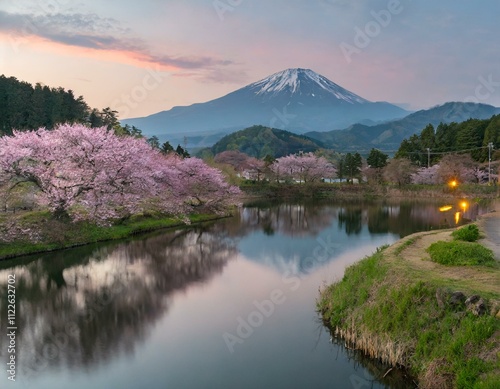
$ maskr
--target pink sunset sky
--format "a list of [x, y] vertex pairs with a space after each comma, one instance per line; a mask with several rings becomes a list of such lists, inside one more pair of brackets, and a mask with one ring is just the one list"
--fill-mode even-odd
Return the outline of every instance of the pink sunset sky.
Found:
[[83, 96], [90, 106], [98, 108], [111, 107], [119, 111], [120, 118], [144, 116], [180, 105], [187, 105], [214, 99], [283, 69], [297, 67], [310, 68], [360, 96], [373, 101], [388, 101], [410, 109], [426, 108], [449, 101], [473, 101], [500, 106], [500, 24], [496, 22], [500, 11], [500, 2], [493, 0], [477, 2], [449, 0], [386, 0], [382, 1], [342, 0], [145, 0], [141, 1], [1, 0], [0, 5], [0, 73], [32, 83], [38, 82], [53, 87], [61, 86]]

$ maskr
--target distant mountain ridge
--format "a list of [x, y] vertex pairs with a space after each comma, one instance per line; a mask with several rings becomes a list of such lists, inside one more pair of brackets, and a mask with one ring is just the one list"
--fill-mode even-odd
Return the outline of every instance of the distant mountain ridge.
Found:
[[355, 124], [344, 130], [324, 132], [310, 132], [303, 134], [309, 137], [321, 141], [326, 147], [341, 151], [351, 151], [368, 150], [372, 148], [379, 148], [385, 150], [394, 150], [398, 149], [403, 139], [407, 138], [416, 133], [420, 133], [429, 123], [436, 127], [441, 123], [462, 122], [471, 118], [478, 119], [486, 119], [500, 113], [500, 108], [485, 104], [454, 102], [450, 102], [425, 110], [420, 110], [401, 119], [371, 126], [360, 124]]
[[122, 120], [122, 124], [133, 125], [141, 129], [146, 136], [156, 135], [163, 140], [187, 137], [191, 147], [212, 145], [207, 140], [213, 141], [213, 135], [228, 133], [255, 125], [262, 125], [286, 130], [297, 133], [312, 131], [325, 131], [344, 128], [358, 122], [367, 122], [372, 123], [405, 117], [409, 113], [401, 108], [386, 102], [370, 102], [309, 69], [296, 68], [283, 70], [214, 100], [182, 107], [177, 107], [145, 117]]

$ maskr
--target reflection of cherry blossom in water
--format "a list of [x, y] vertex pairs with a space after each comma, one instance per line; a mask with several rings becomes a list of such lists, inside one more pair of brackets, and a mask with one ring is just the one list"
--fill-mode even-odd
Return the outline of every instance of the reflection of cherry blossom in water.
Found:
[[[8, 279], [4, 274], [16, 273], [17, 277], [18, 306], [23, 312], [18, 318], [19, 326], [23, 330], [18, 334], [19, 364], [27, 378], [49, 368], [67, 366], [78, 370], [83, 366], [96, 368], [122, 354], [133, 354], [138, 342], [144, 341], [152, 326], [169, 309], [173, 295], [196, 283], [204, 283], [221, 272], [224, 267], [236, 254], [235, 243], [218, 227], [206, 228], [201, 227], [165, 233], [146, 239], [106, 246], [99, 249], [84, 248], [48, 254], [23, 265], [6, 270], [0, 270], [0, 280]], [[0, 359], [4, 359], [7, 348], [0, 339]], [[6, 305], [1, 305], [0, 310], [3, 317], [7, 317]], [[5, 333], [7, 325], [2, 322], [0, 326]], [[6, 291], [7, 287], [1, 287], [0, 296]]]

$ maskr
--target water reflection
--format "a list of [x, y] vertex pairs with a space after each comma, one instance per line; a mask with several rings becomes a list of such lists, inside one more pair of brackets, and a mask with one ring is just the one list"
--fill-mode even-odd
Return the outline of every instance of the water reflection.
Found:
[[[47, 368], [63, 367], [88, 368], [101, 365], [117, 355], [133, 353], [136, 343], [143, 340], [151, 327], [169, 308], [174, 293], [185, 289], [194, 283], [205, 282], [220, 272], [229, 260], [235, 256], [236, 248], [234, 240], [229, 238], [221, 226], [214, 225], [210, 227], [198, 227], [190, 230], [186, 229], [120, 244], [112, 244], [96, 248], [87, 247], [57, 252], [24, 260], [22, 264], [9, 269], [10, 262], [2, 262], [0, 293], [1, 302], [6, 300], [6, 274], [16, 274], [16, 289], [18, 316], [18, 327], [23, 330], [18, 333], [18, 365], [24, 369], [22, 376], [32, 375]], [[0, 357], [6, 358], [5, 337], [0, 337]], [[1, 318], [7, 317], [7, 307], [2, 303], [0, 311]], [[1, 321], [0, 332], [6, 333], [6, 323]]]
[[458, 224], [463, 224], [475, 219], [479, 214], [485, 211], [488, 207], [471, 203], [464, 209], [463, 200], [456, 200], [449, 208], [453, 213], [441, 212], [442, 200], [430, 201], [375, 202], [313, 203], [288, 204], [265, 202], [255, 202], [245, 207], [235, 225], [239, 231], [235, 234], [241, 236], [256, 230], [261, 230], [267, 235], [273, 235], [277, 233], [293, 237], [316, 236], [336, 220], [339, 229], [344, 231], [348, 235], [355, 235], [360, 233], [366, 224], [370, 233], [393, 233], [402, 237], [418, 231], [440, 228], [448, 228], [456, 226], [454, 218], [454, 210], [462, 210], [463, 216]]
[[[344, 268], [343, 260], [351, 263], [368, 253], [356, 254], [356, 249], [372, 248], [417, 231], [454, 226], [453, 209], [449, 212], [440, 212], [438, 203], [358, 203], [335, 204], [256, 204], [244, 208], [234, 217], [194, 228], [157, 233], [126, 242], [113, 242], [0, 262], [0, 318], [7, 318], [6, 285], [8, 274], [16, 274], [17, 324], [20, 329], [17, 340], [20, 375], [33, 384], [43, 371], [50, 372], [51, 381], [43, 387], [54, 387], [51, 382], [61, 385], [65, 370], [96, 373], [99, 367], [113, 365], [121, 356], [137, 356], [139, 345], [150, 344], [154, 326], [168, 319], [180, 324], [171, 327], [165, 336], [177, 337], [188, 342], [196, 338], [197, 348], [190, 344], [177, 345], [176, 353], [163, 349], [166, 339], [154, 349], [174, 367], [169, 373], [172, 377], [182, 366], [188, 371], [190, 362], [199, 361], [198, 368], [213, 366], [205, 377], [211, 377], [213, 372], [229, 378], [226, 368], [231, 362], [235, 383], [255, 360], [262, 360], [262, 349], [252, 349], [255, 344], [266, 344], [269, 360], [277, 366], [266, 366], [270, 378], [279, 364], [285, 372], [291, 362], [287, 356], [311, 360], [308, 326], [314, 313], [314, 302], [327, 264]], [[251, 340], [246, 341], [236, 358], [228, 354], [221, 336], [229, 327], [233, 332], [237, 315], [248, 316], [248, 312], [237, 311], [243, 299], [254, 310], [253, 300], [268, 298], [272, 290], [283, 285], [282, 276], [288, 271], [301, 277], [301, 289], [287, 296], [287, 303], [276, 310]], [[183, 309], [193, 308], [190, 312], [176, 313], [174, 303], [194, 289], [197, 284], [213, 288], [200, 303], [186, 299]], [[316, 355], [316, 365], [303, 367], [309, 371], [319, 371], [314, 379], [318, 382], [334, 373], [326, 354]], [[463, 213], [462, 221], [473, 218], [483, 210], [471, 204]], [[375, 378], [380, 376], [380, 371], [375, 371], [371, 362], [356, 356]], [[4, 362], [7, 357], [6, 336], [0, 338], [0, 357]], [[163, 365], [153, 377], [159, 382], [166, 381]], [[206, 309], [204, 322], [196, 323], [201, 303]], [[157, 360], [153, 358], [137, 362], [136, 371]], [[289, 332], [294, 339], [292, 351], [279, 355], [279, 350], [291, 346]], [[294, 383], [280, 376], [275, 378], [287, 388]], [[6, 322], [0, 319], [0, 332], [6, 334]], [[191, 387], [206, 387], [200, 380]], [[259, 387], [248, 380], [247, 387]], [[388, 380], [384, 383], [391, 387], [397, 387]], [[158, 327], [165, 331], [167, 323]], [[83, 380], [79, 387], [88, 387]], [[272, 343], [282, 338], [284, 343]]]
[[[240, 250], [247, 258], [273, 268], [282, 274], [288, 273], [292, 274], [305, 275], [324, 265], [337, 256], [350, 249], [360, 240], [371, 240], [377, 235], [393, 235], [394, 240], [418, 231], [457, 226], [453, 216], [440, 212], [439, 202], [424, 202], [408, 201], [395, 203], [387, 202], [379, 203], [353, 202], [339, 203], [285, 204], [260, 203], [245, 208], [231, 227], [231, 235], [243, 237], [239, 245]], [[468, 209], [468, 217], [473, 218], [482, 210], [476, 205]], [[255, 245], [254, 241], [259, 233], [263, 235], [259, 240], [259, 244]], [[470, 221], [466, 218], [461, 218], [460, 223]], [[460, 202], [457, 202], [456, 207], [460, 207]], [[336, 224], [338, 229], [332, 228]]]

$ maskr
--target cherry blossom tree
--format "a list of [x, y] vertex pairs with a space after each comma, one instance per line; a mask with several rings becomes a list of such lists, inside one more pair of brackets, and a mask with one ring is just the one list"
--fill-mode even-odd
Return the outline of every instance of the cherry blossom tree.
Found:
[[[193, 205], [192, 199], [197, 198], [205, 205], [205, 209], [219, 209], [222, 204], [227, 204], [237, 191], [223, 182], [220, 172], [205, 165], [202, 161], [169, 157], [152, 148], [144, 139], [117, 135], [103, 127], [99, 128], [89, 128], [82, 125], [63, 125], [50, 132], [44, 129], [30, 132], [14, 132], [13, 136], [0, 138], [0, 174], [7, 177], [11, 189], [22, 183], [29, 183], [38, 189], [38, 203], [47, 205], [57, 216], [67, 214], [76, 220], [86, 219], [101, 223], [142, 211], [151, 201], [161, 205], [161, 210], [173, 214], [186, 214]], [[197, 179], [204, 184], [203, 188], [192, 184]]]
[[400, 186], [402, 185], [411, 183], [412, 179], [412, 174], [414, 174], [416, 169], [409, 159], [405, 158], [392, 158], [387, 164], [384, 168], [383, 173], [383, 177], [389, 182], [396, 183]]
[[483, 180], [486, 173], [481, 169], [479, 167], [478, 163], [473, 160], [470, 155], [448, 154], [443, 157], [439, 163], [427, 168], [420, 168], [416, 173], [412, 175], [412, 182], [418, 184], [443, 184], [455, 180], [462, 183], [467, 182], [471, 183]]
[[469, 154], [448, 154], [443, 157], [439, 163], [438, 175], [443, 183], [454, 179], [460, 182], [477, 182], [476, 171], [478, 168], [478, 163], [474, 161]]
[[239, 173], [243, 176], [250, 179], [255, 179], [259, 181], [265, 169], [265, 162], [253, 157], [248, 156], [248, 155], [237, 150], [228, 150], [223, 152], [216, 155], [214, 159], [215, 162], [227, 164], [233, 167], [235, 171]]
[[248, 155], [237, 150], [227, 150], [218, 154], [214, 157], [214, 161], [218, 163], [223, 163], [231, 165], [237, 172], [242, 172], [246, 167], [247, 162], [250, 157]]
[[427, 168], [428, 167], [419, 168], [415, 173], [411, 174], [411, 182], [415, 184], [435, 184], [439, 183], [440, 179], [438, 174], [439, 168], [439, 164], [437, 164], [432, 166]]
[[307, 153], [300, 155], [290, 155], [279, 158], [271, 165], [271, 169], [278, 180], [283, 179], [290, 179], [305, 183], [315, 182], [319, 181], [323, 178], [333, 178], [336, 174], [336, 169], [330, 162], [323, 157], [318, 157], [311, 153]]
[[[225, 181], [223, 175], [218, 169], [211, 167], [206, 164], [201, 159], [195, 158], [182, 159], [174, 156], [171, 160], [176, 171], [176, 181], [175, 190], [171, 192], [171, 197], [176, 198], [177, 202], [182, 201], [184, 208], [182, 213], [187, 213], [194, 210], [206, 212], [210, 212], [223, 213], [230, 205], [234, 204], [234, 199], [240, 192], [238, 188], [230, 185]], [[169, 202], [169, 196], [165, 199]], [[167, 182], [172, 181], [167, 178]]]

